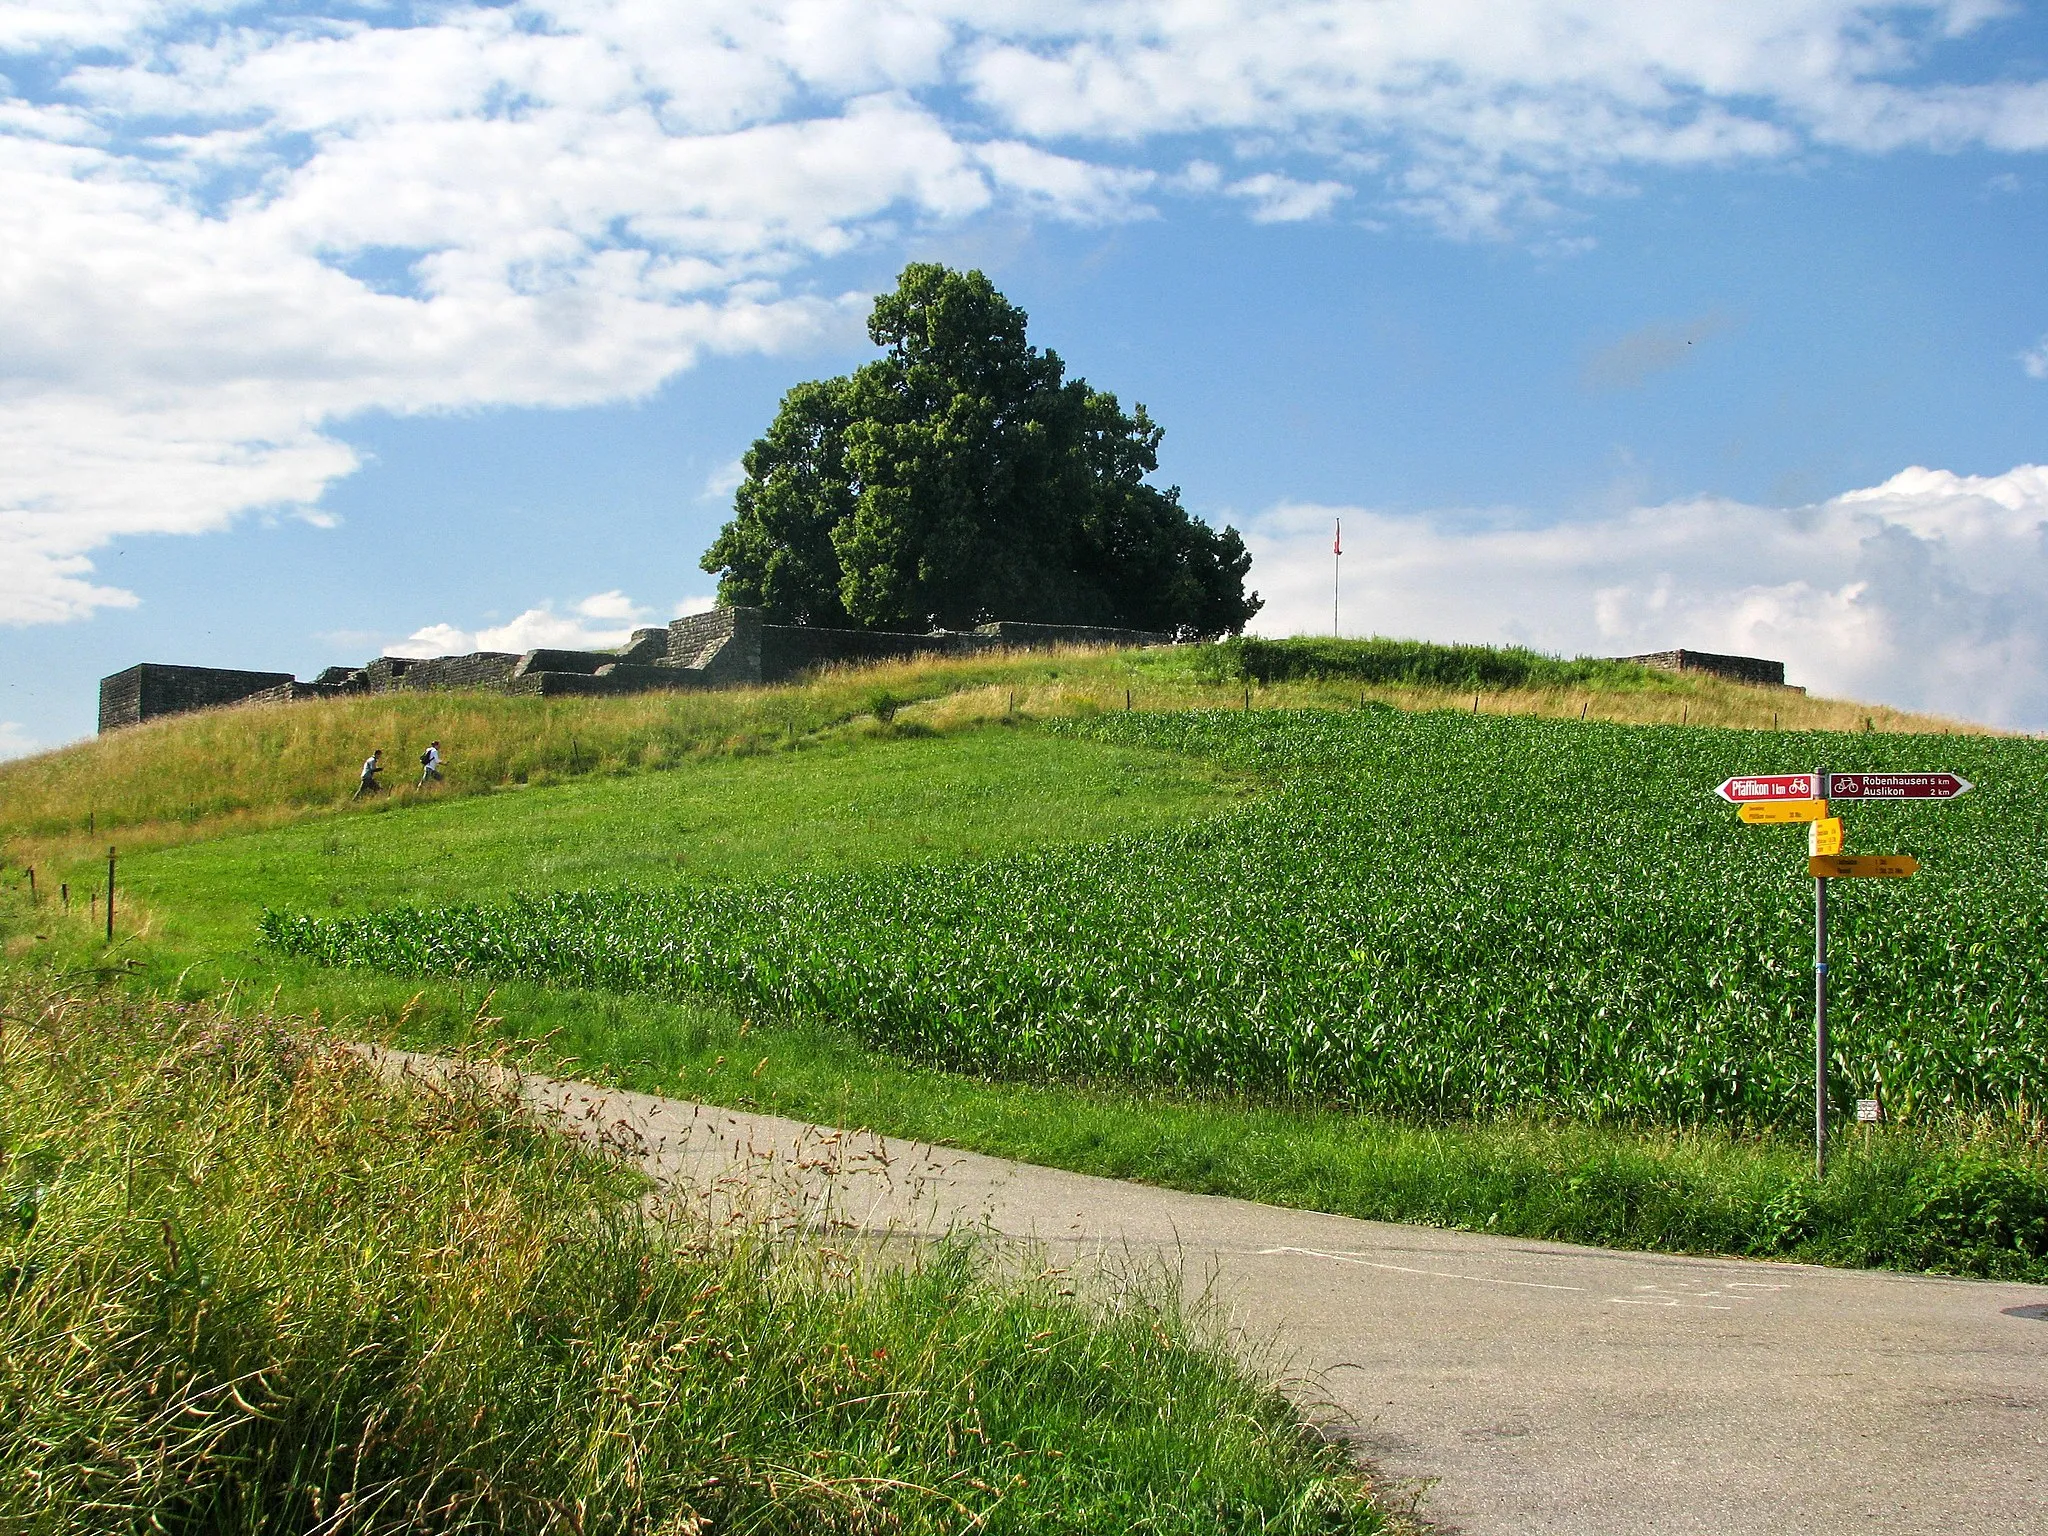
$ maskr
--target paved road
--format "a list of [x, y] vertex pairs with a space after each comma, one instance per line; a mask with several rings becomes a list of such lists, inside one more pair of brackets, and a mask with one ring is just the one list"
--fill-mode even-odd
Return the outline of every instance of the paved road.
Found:
[[2048, 1533], [2048, 1287], [1898, 1276], [1793, 1265], [1676, 1258], [1376, 1223], [1157, 1189], [652, 1097], [534, 1081], [527, 1092], [573, 1126], [629, 1140], [650, 1171], [668, 1180], [782, 1185], [859, 1226], [892, 1232], [974, 1224], [1045, 1244], [1061, 1259], [1165, 1255], [1195, 1287], [1212, 1284], [1250, 1335], [1275, 1340], [1324, 1398], [1356, 1424], [1359, 1448], [1389, 1476], [1423, 1488], [1421, 1515], [1456, 1532], [1592, 1536], [1865, 1532]]

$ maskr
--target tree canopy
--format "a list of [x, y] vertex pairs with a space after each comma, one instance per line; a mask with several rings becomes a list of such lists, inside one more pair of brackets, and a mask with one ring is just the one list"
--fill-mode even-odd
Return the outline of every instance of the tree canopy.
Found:
[[1206, 636], [1239, 632], [1262, 603], [1243, 588], [1251, 560], [1234, 528], [1216, 532], [1181, 507], [1178, 489], [1150, 486], [1162, 433], [1140, 404], [1127, 415], [1114, 395], [1067, 377], [1060, 357], [1026, 342], [1026, 315], [978, 272], [914, 263], [873, 307], [868, 333], [885, 355], [847, 376], [804, 382], [788, 391], [772, 424], [745, 456], [733, 516], [701, 560], [718, 575], [721, 604], [760, 607], [779, 622], [876, 629], [960, 628], [993, 619], [1183, 630]]

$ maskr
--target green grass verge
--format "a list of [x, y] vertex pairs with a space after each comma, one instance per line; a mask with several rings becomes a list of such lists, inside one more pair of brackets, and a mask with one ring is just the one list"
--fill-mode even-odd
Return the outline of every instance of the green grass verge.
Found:
[[1107, 1310], [1067, 1300], [1053, 1277], [1019, 1278], [958, 1242], [880, 1261], [672, 1205], [649, 1216], [638, 1177], [530, 1124], [478, 1073], [431, 1091], [388, 1088], [354, 1055], [292, 1021], [82, 993], [19, 967], [0, 979], [0, 1469], [0, 1529], [27, 1532], [513, 1531], [518, 1532], [1373, 1532], [1384, 1525], [1344, 1457], [1226, 1359], [1163, 1288]]

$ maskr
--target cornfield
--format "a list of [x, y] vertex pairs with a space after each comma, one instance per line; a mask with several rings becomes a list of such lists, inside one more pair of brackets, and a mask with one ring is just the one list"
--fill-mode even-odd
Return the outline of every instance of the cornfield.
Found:
[[1375, 709], [1354, 712], [1126, 714], [1055, 727], [1112, 741], [1204, 755], [1263, 775], [1275, 788], [1253, 806], [1184, 829], [982, 862], [905, 866], [743, 887], [547, 893], [503, 904], [332, 920], [267, 913], [266, 943], [335, 965], [537, 979], [563, 986], [721, 996], [752, 1010], [835, 1020], [884, 1050], [988, 1076], [1121, 1080], [1202, 1092], [1298, 1097], [1440, 1117], [1532, 1109], [1605, 1121], [1795, 1123], [1810, 1104], [1811, 899], [1800, 828], [1741, 827], [1710, 790], [1730, 774], [1808, 769], [1955, 769], [1981, 787], [1953, 805], [1849, 808], [1850, 848], [1918, 854], [1923, 870], [1914, 880], [1839, 882], [1834, 907], [1834, 1098], [1879, 1097], [1893, 1118], [1981, 1110], [2038, 1121], [2048, 1095], [2048, 1014], [2037, 982], [2048, 938], [2048, 840], [2040, 817], [2048, 760], [2029, 740], [1679, 730]]

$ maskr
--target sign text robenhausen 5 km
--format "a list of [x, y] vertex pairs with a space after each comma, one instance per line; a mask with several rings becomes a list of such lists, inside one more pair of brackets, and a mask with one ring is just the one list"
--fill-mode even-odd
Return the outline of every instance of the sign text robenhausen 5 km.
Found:
[[1890, 773], [1831, 775], [1826, 797], [1843, 800], [1926, 799], [1943, 800], [1953, 799], [1971, 790], [1972, 784], [1952, 772], [1924, 774]]

